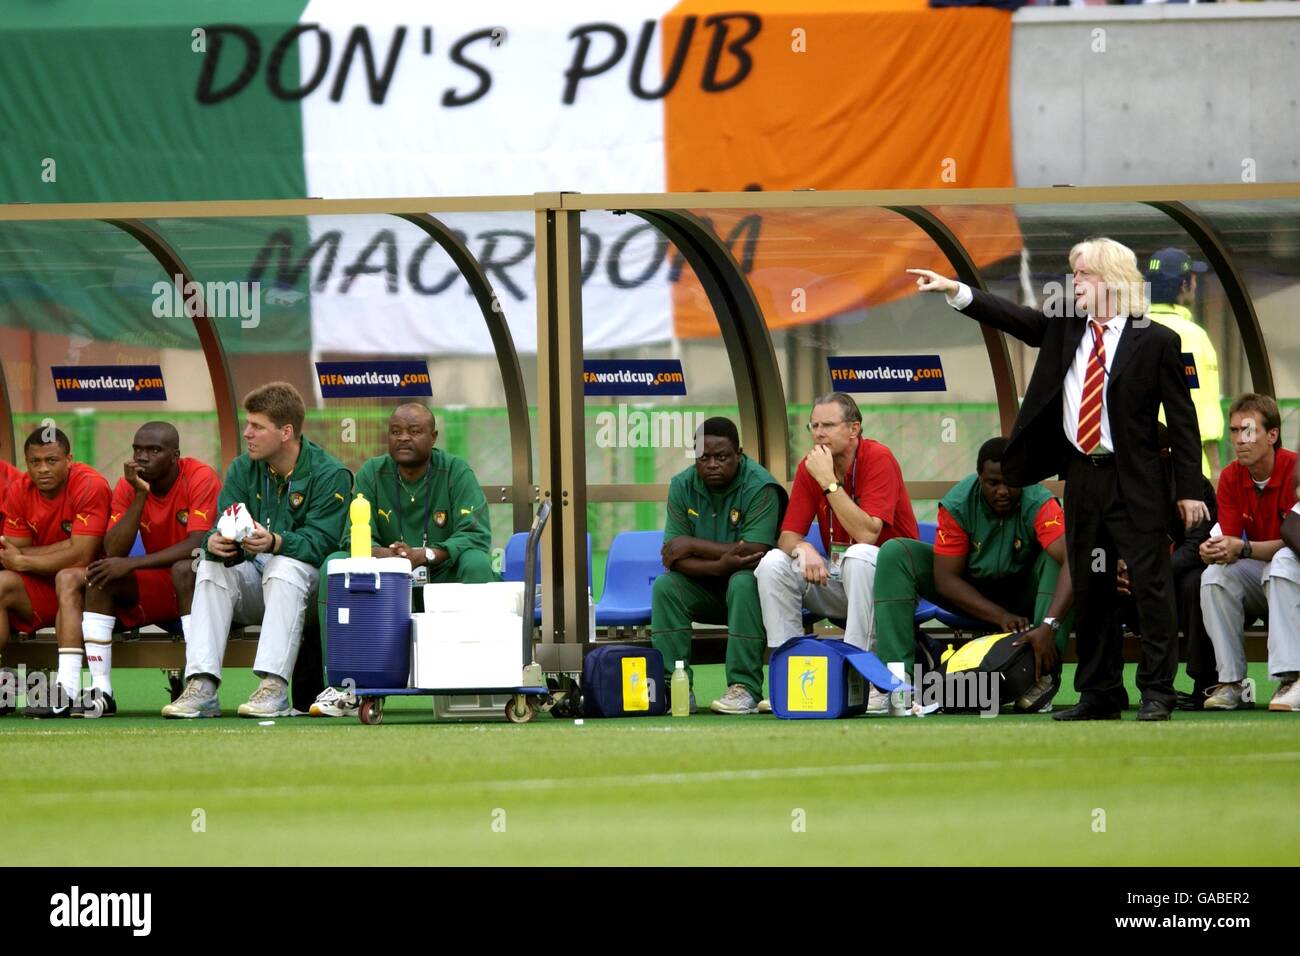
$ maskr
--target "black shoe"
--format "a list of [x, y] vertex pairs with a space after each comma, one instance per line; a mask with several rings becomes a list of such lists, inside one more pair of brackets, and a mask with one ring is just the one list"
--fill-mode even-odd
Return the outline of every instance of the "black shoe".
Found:
[[112, 716], [116, 714], [117, 710], [115, 700], [111, 694], [93, 689], [84, 692], [78, 706], [74, 710], [74, 716], [79, 716], [89, 719]]
[[1175, 709], [1182, 711], [1203, 711], [1208, 688], [1197, 684], [1194, 690], [1190, 693], [1180, 691], [1176, 692], [1176, 700]]
[[1102, 720], [1120, 720], [1120, 713], [1118, 707], [1113, 703], [1102, 704], [1088, 699], [1084, 699], [1070, 709], [1054, 712], [1052, 718], [1059, 721]]
[[73, 702], [67, 702], [59, 706], [26, 706], [22, 712], [25, 717], [37, 719], [54, 719], [69, 718], [74, 716], [74, 712], [77, 708]]
[[1171, 719], [1171, 707], [1166, 703], [1153, 699], [1145, 699], [1141, 703], [1137, 719], [1141, 721], [1166, 721]]

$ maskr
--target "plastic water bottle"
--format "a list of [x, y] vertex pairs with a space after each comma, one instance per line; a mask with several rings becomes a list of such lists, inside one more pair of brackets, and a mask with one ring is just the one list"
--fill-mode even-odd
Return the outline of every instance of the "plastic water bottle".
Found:
[[371, 520], [371, 506], [367, 499], [361, 494], [357, 494], [349, 508], [349, 516], [351, 523], [350, 552], [352, 558], [370, 558], [372, 553]]
[[690, 687], [689, 680], [684, 667], [684, 661], [677, 660], [671, 680], [670, 698], [671, 702], [671, 716], [676, 717], [687, 717], [690, 713], [689, 707]]
[[[912, 695], [910, 690], [899, 689], [890, 693], [890, 715], [895, 716], [906, 716], [911, 713]], [[907, 678], [903, 662], [889, 662], [887, 666], [892, 675], [901, 681], [906, 682]]]

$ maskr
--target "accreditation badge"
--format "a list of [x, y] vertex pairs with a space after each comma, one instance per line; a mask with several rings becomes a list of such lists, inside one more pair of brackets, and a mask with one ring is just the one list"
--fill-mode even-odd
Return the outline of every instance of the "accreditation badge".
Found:
[[831, 578], [838, 580], [840, 577], [843, 559], [848, 548], [848, 544], [836, 543], [832, 543], [830, 551], [828, 569]]

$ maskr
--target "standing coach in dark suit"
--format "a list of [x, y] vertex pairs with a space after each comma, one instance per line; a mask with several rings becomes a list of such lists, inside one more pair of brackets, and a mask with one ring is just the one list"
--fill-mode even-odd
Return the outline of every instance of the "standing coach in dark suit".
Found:
[[1118, 719], [1124, 700], [1122, 638], [1114, 598], [1117, 559], [1126, 561], [1142, 634], [1142, 657], [1136, 678], [1142, 697], [1138, 720], [1168, 720], [1175, 705], [1174, 679], [1177, 667], [1177, 622], [1165, 512], [1170, 495], [1157, 437], [1158, 409], [1164, 406], [1171, 439], [1172, 475], [1178, 510], [1188, 529], [1207, 516], [1200, 494], [1200, 439], [1177, 334], [1147, 319], [1143, 281], [1132, 250], [1108, 238], [1094, 238], [1074, 245], [1069, 254], [1073, 284], [1043, 312], [1020, 306], [926, 270], [912, 270], [919, 290], [946, 293], [949, 304], [974, 319], [1007, 332], [1040, 351], [1002, 463], [1007, 482], [1024, 487], [1059, 473], [1065, 480], [1066, 533], [1076, 612], [1078, 664], [1074, 682], [1081, 699], [1075, 707], [1052, 715], [1058, 720]]

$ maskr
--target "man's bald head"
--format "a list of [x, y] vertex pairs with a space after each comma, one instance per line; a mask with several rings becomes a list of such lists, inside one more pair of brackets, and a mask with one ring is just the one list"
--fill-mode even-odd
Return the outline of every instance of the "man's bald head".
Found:
[[399, 467], [417, 473], [429, 462], [437, 435], [435, 417], [427, 407], [419, 403], [407, 403], [397, 407], [390, 417], [388, 431], [388, 453]]
[[430, 431], [436, 432], [436, 423], [434, 414], [423, 404], [415, 402], [401, 404], [396, 408], [390, 417], [390, 422], [400, 417], [408, 419], [413, 416], [425, 421]]
[[142, 478], [151, 485], [156, 482], [174, 480], [174, 470], [178, 468], [180, 454], [178, 432], [172, 424], [162, 421], [150, 421], [138, 428], [132, 441], [132, 461]]
[[171, 423], [163, 421], [152, 421], [144, 424], [137, 429], [133, 443], [134, 445], [151, 444], [160, 446], [169, 450], [179, 450], [179, 435], [177, 430]]

